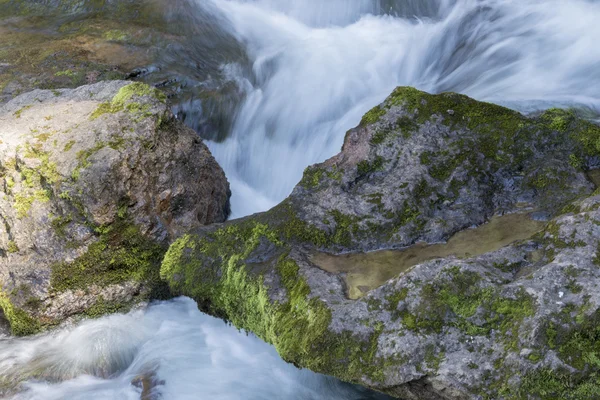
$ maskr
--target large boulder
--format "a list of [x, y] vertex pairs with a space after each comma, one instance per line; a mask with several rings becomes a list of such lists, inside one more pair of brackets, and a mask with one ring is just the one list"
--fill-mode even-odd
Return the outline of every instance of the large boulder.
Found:
[[348, 132], [341, 154], [308, 169], [290, 197], [271, 211], [224, 224], [200, 229], [177, 240], [167, 252], [160, 271], [174, 292], [194, 297], [203, 310], [222, 317], [272, 343], [288, 362], [407, 399], [449, 399], [596, 398], [599, 394], [600, 271], [596, 254], [600, 241], [600, 196], [595, 196], [590, 170], [597, 167], [600, 153], [600, 127], [578, 118], [574, 112], [553, 109], [530, 118], [502, 107], [476, 101], [457, 94], [430, 95], [411, 88], [398, 88], [384, 103], [367, 113], [359, 127]]
[[67, 90], [35, 91], [19, 96], [0, 107], [0, 216], [0, 308], [15, 334], [28, 334], [77, 314], [94, 315], [123, 308], [138, 301], [168, 295], [158, 276], [159, 265], [168, 243], [188, 230], [207, 224], [226, 221], [229, 210], [229, 186], [223, 172], [197, 134], [176, 120], [166, 104], [165, 96], [156, 89], [141, 83], [111, 81]]

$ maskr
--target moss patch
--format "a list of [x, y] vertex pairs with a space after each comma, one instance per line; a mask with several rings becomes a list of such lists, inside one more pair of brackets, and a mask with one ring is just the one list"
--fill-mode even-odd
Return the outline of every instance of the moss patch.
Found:
[[107, 113], [116, 113], [122, 111], [126, 111], [138, 115], [143, 118], [153, 115], [150, 111], [150, 104], [142, 104], [131, 101], [136, 98], [147, 97], [153, 97], [164, 103], [166, 102], [166, 95], [157, 89], [140, 82], [135, 82], [121, 88], [113, 98], [110, 103], [101, 103], [89, 118], [93, 120]]
[[98, 229], [99, 236], [97, 241], [89, 245], [87, 252], [71, 263], [58, 263], [52, 266], [50, 283], [53, 292], [58, 292], [77, 289], [85, 289], [93, 285], [103, 287], [128, 281], [158, 282], [158, 272], [165, 249], [151, 240], [141, 235], [137, 227], [121, 222], [107, 227]]
[[[286, 361], [317, 371], [325, 371], [348, 381], [357, 381], [365, 375], [377, 380], [382, 378], [379, 364], [375, 358], [378, 337], [382, 328], [375, 327], [371, 336], [363, 338], [355, 337], [348, 332], [333, 335], [329, 330], [331, 315], [327, 306], [318, 299], [310, 298], [310, 288], [300, 273], [298, 265], [284, 253], [274, 261], [276, 273], [287, 295], [287, 301], [274, 303], [269, 297], [269, 288], [265, 283], [263, 273], [251, 271], [244, 261], [262, 242], [266, 241], [277, 247], [283, 246], [277, 234], [264, 224], [249, 222], [220, 229], [204, 238], [188, 235], [176, 241], [166, 254], [161, 270], [161, 275], [175, 290], [192, 296], [204, 310], [227, 319], [236, 326], [253, 332], [265, 341], [272, 343]], [[200, 260], [214, 260], [209, 266]]]
[[[442, 327], [453, 326], [472, 336], [480, 335], [487, 336], [494, 330], [498, 331], [504, 339], [507, 349], [517, 350], [519, 343], [519, 331], [525, 318], [533, 316], [535, 309], [535, 302], [532, 297], [522, 291], [518, 293], [512, 298], [500, 293], [498, 287], [480, 287], [481, 278], [478, 274], [455, 267], [446, 271], [448, 278], [444, 278], [438, 283], [428, 283], [423, 286], [420, 293], [421, 303], [414, 312], [405, 311], [401, 314], [405, 326], [410, 330], [441, 333]], [[477, 314], [484, 318], [472, 318]]]
[[24, 336], [34, 334], [40, 331], [41, 328], [39, 323], [29, 315], [26, 311], [14, 306], [10, 300], [9, 296], [0, 290], [0, 309], [2, 309], [4, 316], [8, 321], [10, 325], [12, 334], [18, 336]]

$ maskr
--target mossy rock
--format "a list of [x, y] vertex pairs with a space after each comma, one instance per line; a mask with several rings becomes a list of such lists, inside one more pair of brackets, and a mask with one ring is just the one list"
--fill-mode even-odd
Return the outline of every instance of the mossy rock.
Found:
[[[585, 176], [598, 154], [596, 143], [600, 128], [568, 111], [554, 110], [528, 117], [511, 110], [455, 94], [430, 95], [411, 88], [397, 88], [385, 102], [366, 115], [359, 127], [348, 132], [341, 154], [308, 169], [290, 197], [271, 210], [222, 225], [198, 229], [171, 244], [162, 264], [161, 275], [174, 293], [194, 297], [202, 310], [223, 318], [273, 344], [281, 356], [289, 362], [403, 398], [520, 399], [527, 393], [533, 398], [588, 398], [598, 391], [594, 317], [600, 306], [594, 287], [600, 280], [596, 254], [600, 240], [600, 198], [593, 196], [595, 187]], [[316, 260], [315, 255], [403, 248], [418, 241], [439, 242], [470, 226], [483, 224], [495, 215], [526, 210], [553, 220], [535, 237], [475, 256], [449, 257], [419, 263], [356, 300], [348, 299], [344, 273], [327, 271]], [[551, 322], [553, 327], [544, 333], [538, 328]], [[371, 268], [366, 254], [364, 270]], [[373, 254], [373, 274], [378, 273]], [[559, 362], [552, 356], [559, 349]], [[570, 381], [563, 371], [572, 371]]]
[[223, 172], [196, 133], [176, 120], [166, 104], [166, 96], [156, 88], [138, 82], [112, 81], [78, 88], [73, 90], [37, 91], [19, 96], [0, 107], [0, 123], [3, 127], [0, 139], [0, 206], [3, 215], [0, 233], [0, 307], [14, 334], [24, 335], [56, 325], [69, 317], [95, 316], [104, 311], [122, 310], [136, 303], [169, 296], [169, 290], [159, 277], [160, 264], [169, 242], [193, 227], [226, 220], [229, 210], [229, 187]]

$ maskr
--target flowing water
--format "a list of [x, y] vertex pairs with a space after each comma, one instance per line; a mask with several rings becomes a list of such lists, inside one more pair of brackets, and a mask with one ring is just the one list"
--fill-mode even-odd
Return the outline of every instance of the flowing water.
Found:
[[[554, 106], [572, 106], [597, 117], [600, 112], [600, 22], [600, 0], [197, 0], [191, 6], [190, 19], [201, 26], [188, 40], [203, 51], [188, 55], [193, 46], [166, 51], [162, 74], [170, 72], [169, 65], [181, 72], [187, 68], [214, 68], [197, 75], [234, 88], [233, 93], [242, 101], [229, 103], [221, 136], [202, 132], [210, 140], [209, 146], [225, 170], [232, 185], [234, 217], [268, 209], [288, 195], [306, 167], [338, 153], [346, 131], [357, 124], [364, 112], [384, 99], [396, 85], [410, 85], [429, 92], [455, 91], [527, 112]], [[115, 315], [31, 339], [0, 339], [0, 377], [29, 377], [16, 399], [127, 399], [159, 394], [165, 399], [345, 399], [374, 398], [374, 394], [310, 372], [298, 370], [280, 360], [271, 347], [197, 311], [191, 300], [179, 299], [125, 315]], [[199, 121], [215, 110], [194, 99], [175, 105], [186, 123], [199, 129]], [[226, 42], [232, 53], [223, 54], [219, 44]]]
[[313, 400], [378, 399], [377, 395], [371, 394], [366, 391], [305, 370], [301, 371], [281, 361], [272, 347], [225, 324], [219, 320], [200, 313], [192, 299], [181, 298], [154, 305], [146, 311], [135, 311], [125, 315], [113, 315], [98, 320], [84, 322], [75, 327], [32, 339], [0, 340], [0, 376], [10, 378], [14, 375], [36, 376], [23, 385], [25, 390], [13, 397], [14, 400], [91, 400], [139, 399], [143, 393], [143, 400], [160, 399], [212, 399], [235, 400], [302, 399]]
[[[272, 207], [291, 192], [306, 166], [326, 159], [339, 151], [346, 130], [356, 125], [366, 111], [383, 100], [396, 85], [408, 85], [430, 92], [457, 91], [478, 99], [499, 103], [525, 111], [564, 105], [600, 111], [600, 48], [594, 44], [600, 33], [600, 2], [588, 0], [446, 0], [433, 1], [405, 0], [382, 2], [370, 0], [266, 0], [246, 1], [214, 0], [214, 5], [236, 38], [245, 45], [251, 62], [251, 74], [231, 76], [242, 84], [247, 97], [237, 112], [230, 137], [223, 142], [211, 144], [211, 149], [225, 170], [232, 184], [234, 217], [249, 214]], [[244, 69], [228, 65], [233, 74]]]

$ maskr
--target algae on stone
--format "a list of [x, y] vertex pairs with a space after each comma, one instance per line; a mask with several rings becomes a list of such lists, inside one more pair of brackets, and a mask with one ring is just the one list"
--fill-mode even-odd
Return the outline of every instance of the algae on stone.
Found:
[[[167, 107], [164, 95], [156, 89], [142, 83], [111, 81], [59, 92], [39, 91], [19, 96], [0, 107], [2, 180], [0, 202], [3, 223], [0, 227], [0, 290], [3, 294], [0, 307], [15, 334], [28, 334], [54, 325], [71, 316], [96, 316], [102, 311], [121, 309], [141, 301], [169, 296], [168, 289], [159, 277], [160, 263], [166, 250], [166, 244], [190, 228], [226, 219], [229, 209], [229, 188], [224, 174], [196, 133], [177, 122]], [[101, 118], [90, 118], [99, 105], [106, 102], [115, 105], [114, 112]], [[29, 287], [26, 293], [18, 288]]]
[[[430, 95], [411, 88], [397, 88], [387, 100], [367, 114], [359, 127], [348, 132], [341, 153], [321, 164], [309, 167], [290, 197], [270, 211], [218, 226], [198, 229], [172, 244], [163, 262], [160, 275], [175, 293], [192, 296], [202, 310], [223, 318], [273, 344], [283, 358], [299, 366], [361, 384], [403, 398], [522, 398], [525, 392], [542, 399], [567, 394], [569, 384], [578, 400], [599, 390], [594, 375], [600, 372], [591, 335], [581, 335], [583, 321], [600, 307], [593, 284], [600, 278], [594, 259], [600, 240], [600, 200], [585, 173], [598, 153], [593, 144], [598, 127], [555, 109], [531, 118], [497, 105], [479, 102], [457, 94]], [[467, 246], [458, 258], [446, 254], [437, 259], [424, 258], [400, 275], [385, 276], [360, 299], [347, 299], [346, 269], [321, 270], [311, 258], [318, 251], [338, 258], [340, 253], [405, 248], [417, 242], [439, 243], [470, 227], [511, 217], [522, 236], [473, 252]], [[545, 335], [539, 329], [551, 314], [574, 316], [556, 321]], [[576, 369], [576, 379], [565, 383], [561, 370]], [[560, 348], [565, 354], [557, 364], [551, 354]], [[564, 267], [567, 259], [579, 273]]]

